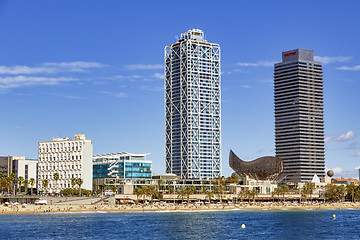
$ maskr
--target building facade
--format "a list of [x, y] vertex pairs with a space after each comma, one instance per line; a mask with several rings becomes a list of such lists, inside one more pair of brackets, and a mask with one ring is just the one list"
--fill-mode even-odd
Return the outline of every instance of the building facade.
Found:
[[286, 182], [307, 182], [312, 180], [315, 174], [319, 177], [325, 177], [325, 159], [324, 136], [323, 103], [323, 92], [322, 63], [314, 61], [313, 50], [294, 49], [296, 50], [287, 51], [282, 53], [282, 63], [275, 63], [274, 77], [275, 117], [275, 139], [276, 157], [283, 158], [285, 179]]
[[101, 189], [101, 186], [105, 185], [110, 186], [117, 186], [117, 193], [123, 193], [131, 181], [136, 180], [146, 180], [152, 178], [152, 161], [146, 159], [147, 154], [133, 154], [125, 152], [118, 153], [113, 153], [97, 155], [93, 155], [93, 189]]
[[[28, 181], [32, 178], [36, 181], [32, 187], [34, 188], [37, 186], [38, 170], [38, 160], [34, 159], [27, 159], [24, 157], [11, 156], [7, 156], [5, 157], [0, 157], [0, 171], [3, 175], [5, 177], [9, 177], [11, 173], [14, 173], [16, 178], [21, 177]], [[31, 187], [29, 184], [29, 188]]]
[[[84, 181], [80, 188], [92, 190], [92, 165], [93, 145], [92, 140], [85, 139], [85, 135], [79, 134], [75, 136], [74, 140], [67, 138], [56, 138], [51, 141], [43, 142], [39, 142], [38, 146], [39, 162], [38, 174], [39, 178], [39, 191], [53, 192], [57, 193], [66, 188], [72, 188], [71, 181], [72, 178], [80, 178]], [[59, 173], [59, 180], [54, 180], [54, 173]], [[44, 179], [48, 179], [48, 187], [44, 186]]]
[[12, 156], [0, 156], [0, 174], [1, 172], [4, 177], [9, 177], [9, 176], [12, 172]]
[[[27, 159], [24, 157], [14, 157], [16, 156], [12, 157], [12, 172], [14, 172], [16, 177], [17, 178], [21, 176], [26, 180], [29, 181], [32, 177], [35, 181], [32, 187], [36, 187], [37, 185], [38, 171], [38, 160], [34, 159]], [[29, 188], [31, 187], [29, 184]]]
[[166, 173], [172, 173], [178, 175], [183, 179], [200, 178], [198, 179], [219, 177], [221, 174], [221, 102], [220, 69], [220, 45], [207, 42], [202, 31], [197, 29], [193, 29], [181, 34], [181, 39], [175, 43], [165, 47], [165, 169]]
[[115, 153], [96, 155], [93, 156], [93, 178], [102, 178], [109, 177], [125, 179], [151, 179], [152, 175], [152, 169], [151, 167], [152, 163], [150, 160], [146, 160], [146, 156], [149, 154], [133, 154], [125, 152]]

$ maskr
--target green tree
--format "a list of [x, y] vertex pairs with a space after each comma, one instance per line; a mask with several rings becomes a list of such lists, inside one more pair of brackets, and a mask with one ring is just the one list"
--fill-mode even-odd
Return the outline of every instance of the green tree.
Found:
[[72, 193], [74, 195], [75, 186], [77, 185], [77, 179], [73, 177], [72, 179], [71, 177], [71, 185], [73, 190]]
[[25, 179], [23, 183], [24, 183], [25, 193], [26, 195], [27, 193], [29, 182], [29, 180]]
[[49, 184], [49, 180], [48, 179], [44, 179], [42, 182], [43, 186], [44, 189], [47, 194], [47, 188]]
[[289, 191], [289, 189], [288, 185], [284, 184], [279, 187], [280, 189], [280, 193], [281, 193], [283, 197], [283, 202], [285, 199], [285, 193], [286, 195]]
[[53, 179], [55, 180], [56, 184], [56, 189], [59, 189], [58, 185], [58, 181], [60, 177], [59, 176], [59, 172], [58, 174], [57, 172], [53, 174]]
[[214, 196], [214, 193], [211, 191], [206, 191], [206, 193], [205, 193], [207, 197], [209, 200], [209, 209], [211, 205], [211, 200]]
[[357, 186], [353, 183], [349, 184], [346, 186], [346, 191], [347, 193], [350, 197], [352, 202], [354, 202], [355, 195], [355, 191]]
[[239, 182], [239, 178], [237, 174], [233, 173], [231, 176], [225, 179], [225, 183], [233, 183], [238, 184]]
[[142, 194], [142, 188], [138, 187], [139, 188], [135, 188], [133, 192], [133, 195], [134, 193], [137, 197], [137, 203], [139, 201], [139, 197], [142, 196], [143, 192]]
[[245, 191], [244, 190], [240, 190], [237, 195], [238, 198], [240, 198], [240, 201], [243, 202], [243, 199], [247, 196]]
[[250, 203], [250, 198], [252, 198], [254, 202], [255, 200], [255, 198], [258, 194], [258, 190], [254, 188], [250, 190], [248, 190], [249, 201]]
[[35, 179], [34, 178], [30, 178], [29, 183], [31, 187], [31, 195], [33, 195], [33, 187], [35, 184]]
[[15, 187], [16, 177], [15, 173], [11, 173], [9, 177], [9, 178], [11, 181], [11, 186], [13, 190], [13, 194], [15, 195], [16, 191]]
[[162, 179], [158, 179], [157, 182], [157, 190], [158, 192], [162, 192], [162, 189], [164, 182]]
[[81, 178], [77, 178], [76, 182], [77, 182], [78, 187], [79, 185], [79, 194], [81, 197], [81, 185], [83, 184], [83, 180]]
[[117, 187], [114, 185], [112, 185], [111, 188], [113, 193], [116, 194], [117, 192]]
[[6, 185], [7, 187], [7, 191], [9, 195], [10, 193], [12, 188], [13, 180], [9, 177], [8, 176], [5, 180]]
[[312, 200], [312, 196], [313, 192], [315, 189], [315, 183], [311, 182], [307, 182], [303, 187], [303, 192], [305, 195], [309, 195], [310, 197], [310, 201]]
[[332, 183], [327, 185], [326, 184], [325, 197], [330, 200], [338, 201], [342, 200], [345, 194], [346, 190], [345, 186], [341, 185], [336, 185]]
[[195, 193], [195, 190], [196, 192], [195, 186], [186, 186], [184, 190], [184, 192], [188, 202], [188, 204], [190, 200], [190, 196]]
[[24, 178], [21, 176], [20, 175], [17, 179], [18, 187], [20, 195], [21, 193], [21, 187], [24, 181]]
[[145, 201], [145, 197], [149, 195], [150, 190], [148, 185], [142, 185], [141, 187], [141, 191], [143, 196], [144, 203]]
[[224, 177], [217, 177], [219, 178], [215, 178], [213, 182], [214, 192], [215, 195], [219, 198], [221, 203], [222, 203], [223, 198], [225, 193], [226, 187], [226, 181], [225, 183]]

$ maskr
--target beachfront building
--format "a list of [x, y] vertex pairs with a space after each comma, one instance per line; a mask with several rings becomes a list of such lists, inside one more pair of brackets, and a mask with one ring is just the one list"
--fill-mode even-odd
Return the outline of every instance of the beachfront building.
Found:
[[101, 185], [106, 184], [106, 182], [113, 183], [109, 185], [118, 185], [116, 179], [152, 179], [152, 161], [146, 159], [147, 154], [135, 154], [124, 152], [120, 152], [118, 153], [114, 153], [95, 155], [93, 157], [93, 179], [94, 189], [99, 189]]
[[[15, 173], [15, 178], [22, 177], [23, 179], [28, 181], [33, 178], [35, 180], [33, 185], [28, 184], [28, 188], [30, 189], [31, 187], [36, 188], [37, 184], [37, 180], [38, 176], [37, 177], [38, 169], [38, 160], [34, 159], [27, 159], [26, 157], [10, 156], [6, 156], [4, 157], [0, 157], [0, 171], [3, 175], [5, 177], [9, 177], [11, 173]], [[18, 187], [17, 184], [16, 187]]]
[[324, 135], [323, 104], [323, 92], [322, 63], [314, 61], [313, 50], [294, 49], [296, 50], [287, 51], [282, 53], [282, 63], [275, 63], [274, 76], [275, 116], [275, 139], [276, 157], [281, 158], [284, 163], [284, 168], [285, 182], [310, 182], [316, 174], [319, 178], [325, 177], [325, 158]]
[[190, 179], [195, 178], [199, 179], [210, 178], [215, 178], [221, 176], [221, 121], [220, 78], [220, 47], [218, 44], [206, 42], [204, 32], [198, 29], [194, 29], [181, 34], [181, 39], [175, 43], [165, 47], [165, 169], [166, 173], [172, 173], [177, 175], [184, 179]]
[[[84, 134], [76, 134], [75, 139], [63, 138], [55, 138], [51, 141], [39, 142], [38, 146], [39, 162], [38, 174], [39, 178], [39, 190], [45, 192], [53, 192], [58, 193], [63, 189], [68, 188], [72, 188], [71, 180], [74, 178], [79, 178], [83, 180], [83, 184], [81, 186], [82, 189], [92, 190], [92, 161], [93, 145], [92, 140], [86, 139]], [[48, 180], [48, 186], [44, 187], [44, 179]], [[59, 179], [54, 178], [54, 173], [58, 173]]]

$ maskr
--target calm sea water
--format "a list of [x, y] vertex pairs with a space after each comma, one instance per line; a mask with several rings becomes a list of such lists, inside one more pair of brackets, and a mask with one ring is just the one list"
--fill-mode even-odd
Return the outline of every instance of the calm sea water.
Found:
[[[138, 239], [259, 239], [360, 239], [360, 210], [327, 210], [317, 211], [313, 210], [295, 211], [275, 211], [271, 210], [265, 211], [236, 210], [238, 211], [158, 212], [145, 212], [125, 213], [119, 212], [75, 213], [6, 215], [0, 215], [0, 239]], [[241, 230], [241, 224], [245, 224], [246, 228]], [[336, 213], [336, 220], [333, 219], [332, 215]]]

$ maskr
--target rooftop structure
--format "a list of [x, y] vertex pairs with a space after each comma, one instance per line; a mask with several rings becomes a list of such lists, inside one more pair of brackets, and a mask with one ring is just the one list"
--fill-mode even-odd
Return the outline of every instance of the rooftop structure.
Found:
[[221, 104], [220, 99], [220, 45], [207, 42], [202, 31], [198, 29], [194, 29], [181, 34], [181, 39], [175, 43], [165, 47], [165, 169], [166, 173], [172, 173], [178, 175], [183, 179], [198, 178], [196, 179], [211, 178], [215, 178], [221, 176], [221, 129], [220, 108]]

